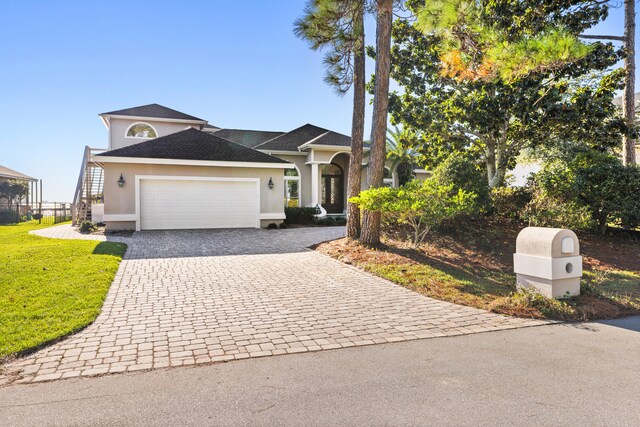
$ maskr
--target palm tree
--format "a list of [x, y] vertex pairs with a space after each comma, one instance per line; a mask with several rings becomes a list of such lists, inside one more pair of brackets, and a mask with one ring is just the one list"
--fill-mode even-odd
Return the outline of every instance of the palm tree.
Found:
[[[330, 49], [325, 57], [327, 72], [326, 82], [335, 87], [339, 95], [343, 95], [353, 86], [353, 107], [351, 141], [351, 150], [348, 176], [347, 199], [358, 195], [361, 188], [361, 173], [363, 153], [365, 102], [365, 48], [364, 15], [367, 4], [367, 0], [311, 0], [305, 10], [305, 16], [295, 23], [294, 31], [297, 36], [308, 41], [314, 50], [327, 47]], [[347, 203], [347, 238], [358, 238], [360, 234], [360, 211], [357, 205]]]
[[[391, 49], [391, 34], [393, 14], [393, 0], [376, 0], [376, 11], [377, 15], [376, 24], [376, 48], [373, 117], [370, 157], [368, 172], [368, 182], [370, 189], [382, 186], [384, 177], [386, 138], [388, 111]], [[380, 240], [380, 212], [364, 211], [362, 222], [361, 241], [366, 244], [378, 244]]]
[[386, 153], [387, 161], [390, 162], [390, 170], [397, 172], [399, 179], [399, 184], [402, 185], [409, 181], [413, 178], [413, 167], [417, 162], [418, 152], [415, 148], [419, 137], [416, 132], [408, 129], [400, 129], [397, 125], [393, 129], [387, 129], [386, 148]]

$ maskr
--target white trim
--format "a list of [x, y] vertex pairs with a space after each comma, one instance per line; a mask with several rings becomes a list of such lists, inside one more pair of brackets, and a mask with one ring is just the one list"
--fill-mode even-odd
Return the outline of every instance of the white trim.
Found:
[[284, 175], [285, 198], [286, 201], [286, 192], [288, 189], [287, 185], [287, 181], [297, 181], [298, 183], [298, 207], [304, 206], [302, 202], [302, 196], [301, 177], [302, 175], [300, 170], [297, 165], [294, 164], [295, 169], [299, 175], [295, 176], [290, 176]]
[[294, 163], [272, 163], [250, 162], [213, 161], [203, 160], [166, 159], [154, 158], [117, 157], [111, 156], [99, 156], [91, 158], [92, 161], [98, 163], [122, 163], [145, 164], [185, 165], [190, 166], [230, 167], [261, 168], [267, 168], [290, 169], [294, 168]]
[[260, 214], [260, 219], [263, 220], [277, 220], [282, 219], [282, 220], [286, 218], [286, 215], [283, 213], [264, 213]]
[[319, 173], [318, 163], [311, 163], [311, 206], [319, 205], [319, 182], [320, 178]]
[[414, 169], [413, 172], [416, 173], [431, 173], [431, 172], [425, 169]]
[[204, 125], [209, 122], [205, 120], [179, 119], [174, 119], [153, 117], [137, 116], [121, 115], [99, 114], [100, 118], [112, 118], [129, 120], [150, 121], [158, 122], [181, 123], [195, 123], [199, 124]]
[[282, 155], [301, 156], [307, 156], [307, 153], [296, 151], [274, 150], [265, 150], [257, 148], [254, 150], [262, 152], [266, 154], [278, 156], [276, 155]]
[[107, 221], [135, 221], [138, 219], [137, 218], [136, 214], [104, 214], [104, 220]]
[[255, 228], [261, 228], [260, 214], [261, 214], [260, 186], [261, 178], [217, 177], [189, 176], [157, 175], [135, 175], [135, 201], [136, 231], [141, 231], [140, 189], [141, 180], [173, 180], [196, 181], [210, 181], [233, 182], [256, 182], [257, 209], [256, 216], [256, 224]]
[[[347, 150], [351, 151], [351, 146], [336, 145], [332, 145], [312, 144], [306, 143], [299, 147], [299, 149], [303, 149], [309, 148], [328, 151], [337, 150]], [[370, 147], [363, 147], [363, 152], [367, 152], [370, 151]]]
[[[134, 122], [126, 129], [125, 134], [125, 139], [135, 139], [150, 140], [159, 137], [157, 130], [151, 124], [144, 122]], [[154, 137], [144, 137], [128, 136], [129, 130], [136, 125], [145, 125], [150, 127], [154, 132], [156, 136]]]
[[328, 134], [331, 131], [326, 131], [328, 132], [323, 133], [316, 137], [299, 146], [298, 145], [298, 150], [300, 150], [307, 147], [309, 145], [313, 143], [313, 141], [317, 140]]

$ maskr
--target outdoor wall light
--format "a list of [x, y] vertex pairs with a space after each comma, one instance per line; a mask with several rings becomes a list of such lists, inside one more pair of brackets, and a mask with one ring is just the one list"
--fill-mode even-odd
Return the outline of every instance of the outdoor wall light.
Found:
[[268, 183], [268, 185], [269, 189], [273, 189], [274, 188], [274, 184], [272, 178], [273, 177], [270, 177]]
[[122, 174], [121, 174], [117, 182], [120, 188], [122, 188], [124, 186], [125, 182], [125, 180]]

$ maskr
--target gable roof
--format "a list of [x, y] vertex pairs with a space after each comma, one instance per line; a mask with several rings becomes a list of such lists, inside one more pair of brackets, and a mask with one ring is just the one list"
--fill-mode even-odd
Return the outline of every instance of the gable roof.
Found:
[[262, 143], [284, 134], [284, 132], [272, 131], [249, 130], [237, 129], [221, 129], [214, 132], [216, 136], [220, 137], [244, 146], [246, 147], [253, 148]]
[[209, 133], [191, 128], [183, 131], [132, 145], [98, 154], [94, 157], [118, 157], [164, 159], [194, 160], [240, 162], [277, 163], [290, 163], [283, 160], [218, 137]]
[[341, 146], [350, 147], [351, 143], [351, 138], [345, 135], [332, 131], [328, 131], [314, 139], [307, 142], [303, 145], [316, 145], [337, 146]]
[[99, 114], [102, 116], [129, 116], [138, 117], [157, 118], [177, 120], [194, 121], [206, 122], [207, 121], [155, 103], [146, 105], [108, 112]]
[[16, 171], [4, 166], [0, 165], [0, 177], [4, 178], [15, 179], [22, 179], [35, 181], [36, 179]]
[[305, 124], [305, 125], [258, 145], [254, 148], [262, 150], [294, 151], [298, 151], [298, 147], [331, 131], [311, 124]]

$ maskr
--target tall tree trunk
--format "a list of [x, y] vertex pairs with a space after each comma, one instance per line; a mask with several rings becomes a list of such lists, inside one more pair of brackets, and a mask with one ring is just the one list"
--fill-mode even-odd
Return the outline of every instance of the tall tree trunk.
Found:
[[487, 140], [485, 152], [485, 159], [487, 175], [487, 181], [490, 188], [493, 180], [496, 173], [496, 152], [495, 141], [493, 137], [488, 137]]
[[[635, 118], [635, 21], [635, 0], [624, 0], [625, 10], [625, 25], [624, 36], [625, 40], [624, 45], [626, 53], [625, 62], [625, 84], [623, 98], [623, 114], [628, 126], [633, 126]], [[624, 164], [635, 164], [635, 139], [625, 135], [623, 138], [623, 160]]]
[[[363, 149], [364, 132], [365, 110], [365, 47], [363, 14], [364, 16], [364, 4], [355, 11], [354, 22], [354, 27], [358, 33], [358, 43], [357, 48], [354, 52], [353, 87], [353, 107], [351, 141], [351, 150], [348, 177], [347, 199], [357, 196], [361, 190], [361, 180]], [[357, 239], [360, 235], [360, 209], [358, 205], [348, 202], [347, 209], [347, 219], [346, 234], [348, 238]]]
[[[393, 12], [393, 0], [377, 0], [376, 58], [375, 65], [375, 79], [372, 132], [370, 158], [368, 170], [368, 183], [370, 188], [382, 187], [384, 172], [387, 124], [389, 93], [390, 65], [391, 35]], [[380, 242], [380, 212], [374, 212], [364, 211], [362, 224], [361, 241], [366, 244], [376, 244]]]

